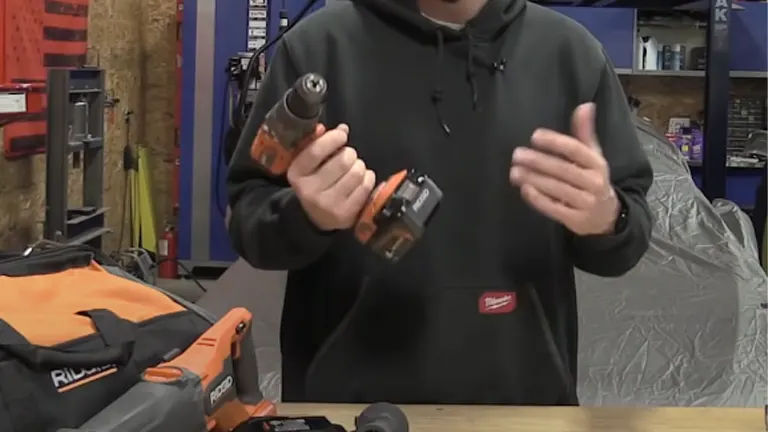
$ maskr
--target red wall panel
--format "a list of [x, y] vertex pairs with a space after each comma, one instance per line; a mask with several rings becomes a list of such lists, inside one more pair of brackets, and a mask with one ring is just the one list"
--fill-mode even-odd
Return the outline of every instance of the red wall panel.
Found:
[[[0, 14], [5, 31], [0, 43], [0, 65], [4, 70], [0, 74], [2, 81], [8, 83], [26, 83], [45, 82], [47, 68], [71, 68], [84, 66], [87, 50], [88, 0], [0, 0], [0, 6], [3, 10]], [[45, 113], [40, 111], [38, 116], [30, 121], [10, 124], [4, 128], [3, 141], [6, 159], [44, 151], [45, 139]]]

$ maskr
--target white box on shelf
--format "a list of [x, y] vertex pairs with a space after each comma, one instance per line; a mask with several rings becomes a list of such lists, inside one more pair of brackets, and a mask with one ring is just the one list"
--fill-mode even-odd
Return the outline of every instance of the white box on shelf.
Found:
[[253, 50], [259, 49], [261, 47], [266, 43], [266, 40], [262, 38], [257, 38], [259, 39], [253, 39], [248, 41], [248, 49]]
[[259, 9], [253, 9], [249, 10], [249, 18], [253, 20], [262, 20], [266, 21], [267, 17], [267, 11], [261, 8], [257, 8]]
[[670, 117], [668, 123], [668, 129], [667, 133], [672, 134], [679, 134], [682, 128], [686, 128], [690, 127], [691, 123], [691, 119], [687, 117]]
[[248, 36], [249, 38], [253, 38], [266, 37], [266, 28], [250, 28], [248, 31]]

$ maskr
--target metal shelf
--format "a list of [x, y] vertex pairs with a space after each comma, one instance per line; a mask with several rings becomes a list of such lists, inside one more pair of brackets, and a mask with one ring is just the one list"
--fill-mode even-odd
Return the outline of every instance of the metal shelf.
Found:
[[[758, 170], [766, 168], [766, 163], [748, 164], [733, 163], [729, 161], [726, 166], [728, 169], [747, 170]], [[703, 166], [702, 161], [694, 160], [690, 160], [686, 162], [690, 168], [699, 168]]]
[[[675, 10], [703, 11], [702, 20], [706, 22], [706, 36], [707, 62], [706, 71], [636, 71], [618, 70], [617, 73], [627, 75], [672, 76], [704, 76], [705, 102], [704, 134], [710, 142], [726, 142], [728, 138], [728, 102], [730, 98], [729, 78], [764, 77], [767, 73], [737, 72], [730, 72], [730, 34], [731, 13], [745, 9], [729, 0], [597, 0], [541, 1], [536, 2], [548, 6], [563, 5], [587, 7], [618, 7], [648, 10], [670, 11]], [[727, 152], [725, 146], [717, 146], [707, 145], [704, 151], [704, 161], [702, 165], [702, 190], [709, 199], [725, 198], [726, 190]]]
[[[689, 0], [539, 0], [534, 2], [544, 5], [551, 6], [570, 6], [601, 7], [632, 8], [642, 10], [708, 10], [710, 7], [710, 0], [697, 0], [693, 1]], [[744, 8], [736, 4], [732, 4], [732, 10], [743, 10]]]
[[110, 228], [101, 227], [103, 228], [96, 228], [79, 235], [71, 237], [65, 242], [70, 245], [78, 245], [85, 244], [90, 245], [95, 242], [100, 242], [100, 240], [103, 236], [112, 232]]
[[[620, 75], [645, 76], [666, 77], [695, 77], [706, 78], [706, 71], [700, 70], [682, 70], [678, 71], [668, 70], [643, 70], [617, 69], [616, 72]], [[768, 72], [764, 71], [730, 71], [730, 78], [768, 78]]]

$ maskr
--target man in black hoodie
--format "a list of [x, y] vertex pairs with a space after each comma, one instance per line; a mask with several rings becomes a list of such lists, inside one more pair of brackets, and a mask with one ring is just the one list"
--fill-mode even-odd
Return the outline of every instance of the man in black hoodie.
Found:
[[[256, 268], [289, 271], [282, 322], [283, 400], [290, 401], [491, 404], [577, 404], [574, 388], [577, 370], [577, 311], [573, 267], [598, 275], [616, 278], [633, 268], [647, 249], [652, 225], [645, 195], [652, 181], [652, 171], [638, 141], [625, 97], [610, 62], [599, 43], [581, 26], [549, 9], [521, 0], [417, 0], [357, 0], [324, 8], [301, 23], [279, 44], [231, 163], [228, 182], [232, 212], [230, 231], [235, 250]], [[445, 193], [442, 204], [419, 243], [397, 265], [384, 264], [354, 240], [349, 229], [376, 182], [404, 168], [416, 168], [432, 177]], [[267, 111], [299, 76], [312, 71], [327, 78], [330, 92], [323, 122], [331, 128], [297, 158], [284, 178], [267, 177], [250, 159], [249, 147]]]

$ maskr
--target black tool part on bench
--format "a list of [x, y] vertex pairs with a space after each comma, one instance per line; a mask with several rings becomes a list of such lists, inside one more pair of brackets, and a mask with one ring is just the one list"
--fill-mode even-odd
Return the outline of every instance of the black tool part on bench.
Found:
[[398, 407], [389, 403], [374, 403], [367, 407], [356, 420], [356, 432], [409, 432], [409, 424], [405, 413]]
[[326, 417], [318, 416], [310, 417], [274, 417], [255, 419], [239, 426], [232, 432], [348, 432], [341, 426], [330, 422]]

